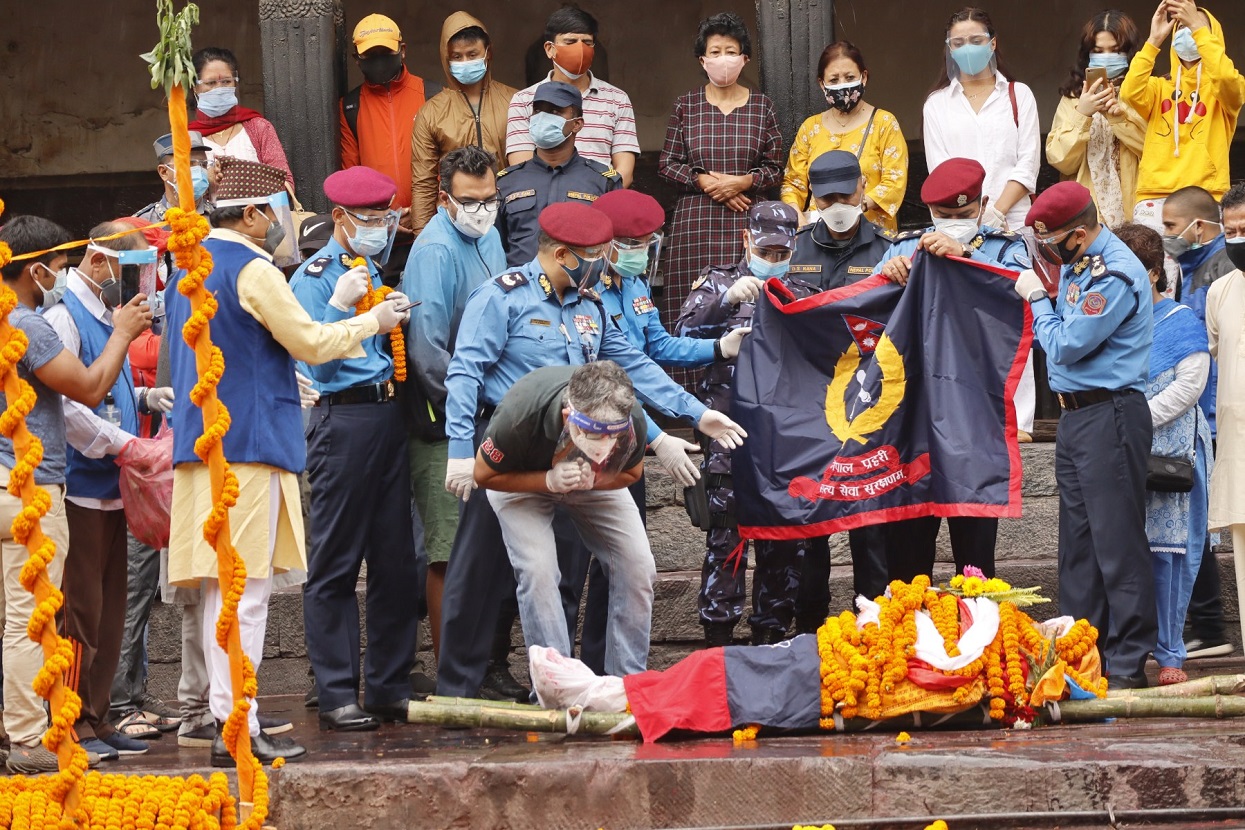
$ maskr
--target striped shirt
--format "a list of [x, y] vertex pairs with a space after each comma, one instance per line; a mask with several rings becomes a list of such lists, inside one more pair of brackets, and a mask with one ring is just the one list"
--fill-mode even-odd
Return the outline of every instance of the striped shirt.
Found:
[[[611, 166], [613, 154], [620, 152], [640, 153], [633, 107], [627, 94], [619, 88], [596, 78], [589, 73], [589, 89], [583, 96], [584, 126], [577, 135], [575, 145], [578, 152], [584, 157]], [[536, 148], [529, 135], [529, 125], [535, 91], [539, 85], [553, 79], [552, 70], [546, 80], [518, 91], [511, 100], [508, 113], [506, 153], [535, 152]]]

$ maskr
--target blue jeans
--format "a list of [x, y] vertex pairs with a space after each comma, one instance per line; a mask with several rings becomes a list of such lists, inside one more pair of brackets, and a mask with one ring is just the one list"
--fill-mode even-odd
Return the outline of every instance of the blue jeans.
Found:
[[642, 520], [629, 492], [621, 490], [581, 491], [565, 494], [486, 492], [496, 514], [518, 586], [517, 597], [526, 646], [548, 646], [567, 656], [572, 649], [559, 590], [560, 574], [552, 525], [555, 509], [560, 505], [573, 521], [589, 549], [593, 551], [609, 577], [609, 589], [604, 667], [607, 674], [621, 676], [646, 670], [649, 647], [655, 566]]

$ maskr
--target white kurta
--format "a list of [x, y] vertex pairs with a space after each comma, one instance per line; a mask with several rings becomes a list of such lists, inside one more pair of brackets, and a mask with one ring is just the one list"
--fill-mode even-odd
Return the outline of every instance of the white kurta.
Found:
[[1245, 524], [1245, 498], [1240, 497], [1245, 490], [1245, 275], [1238, 269], [1213, 282], [1207, 295], [1206, 318], [1211, 353], [1218, 362], [1218, 381], [1216, 405], [1217, 441], [1215, 464], [1211, 474], [1210, 489], [1209, 524], [1213, 531], [1237, 524]]

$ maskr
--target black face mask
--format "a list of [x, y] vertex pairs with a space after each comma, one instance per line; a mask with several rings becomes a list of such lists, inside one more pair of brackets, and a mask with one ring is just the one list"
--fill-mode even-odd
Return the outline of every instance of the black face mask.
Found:
[[1224, 248], [1225, 254], [1235, 267], [1240, 270], [1245, 271], [1245, 241], [1236, 239], [1227, 240]]
[[394, 80], [399, 74], [403, 66], [402, 53], [395, 53], [367, 57], [359, 59], [360, 69], [366, 81], [371, 84], [378, 85], [386, 84]]
[[1044, 258], [1053, 264], [1070, 265], [1080, 257], [1077, 251], [1080, 245], [1074, 246], [1070, 251], [1067, 247], [1068, 240], [1075, 238], [1075, 230], [1058, 243], [1041, 244], [1039, 249]]

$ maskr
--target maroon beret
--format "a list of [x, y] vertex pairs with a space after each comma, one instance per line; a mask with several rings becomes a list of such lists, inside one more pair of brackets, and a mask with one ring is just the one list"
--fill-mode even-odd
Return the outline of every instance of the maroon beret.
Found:
[[1056, 184], [1042, 192], [1033, 202], [1026, 216], [1025, 224], [1032, 227], [1037, 235], [1044, 235], [1068, 225], [1092, 203], [1092, 195], [1086, 187], [1075, 181], [1065, 181]]
[[393, 179], [386, 175], [366, 166], [355, 166], [331, 174], [324, 182], [324, 192], [329, 201], [338, 206], [349, 208], [388, 208], [397, 192], [397, 186]]
[[926, 205], [950, 208], [960, 208], [978, 200], [981, 196], [985, 173], [983, 166], [975, 160], [964, 158], [950, 158], [940, 164], [930, 172], [921, 189], [921, 199]]
[[570, 246], [583, 248], [609, 243], [614, 237], [613, 224], [605, 213], [586, 204], [569, 202], [558, 202], [545, 207], [539, 215], [539, 225], [546, 234], [555, 240]]
[[620, 189], [604, 193], [591, 206], [606, 215], [612, 221], [614, 236], [626, 238], [641, 238], [660, 230], [664, 223], [665, 217], [663, 209], [655, 198], [634, 190]]

